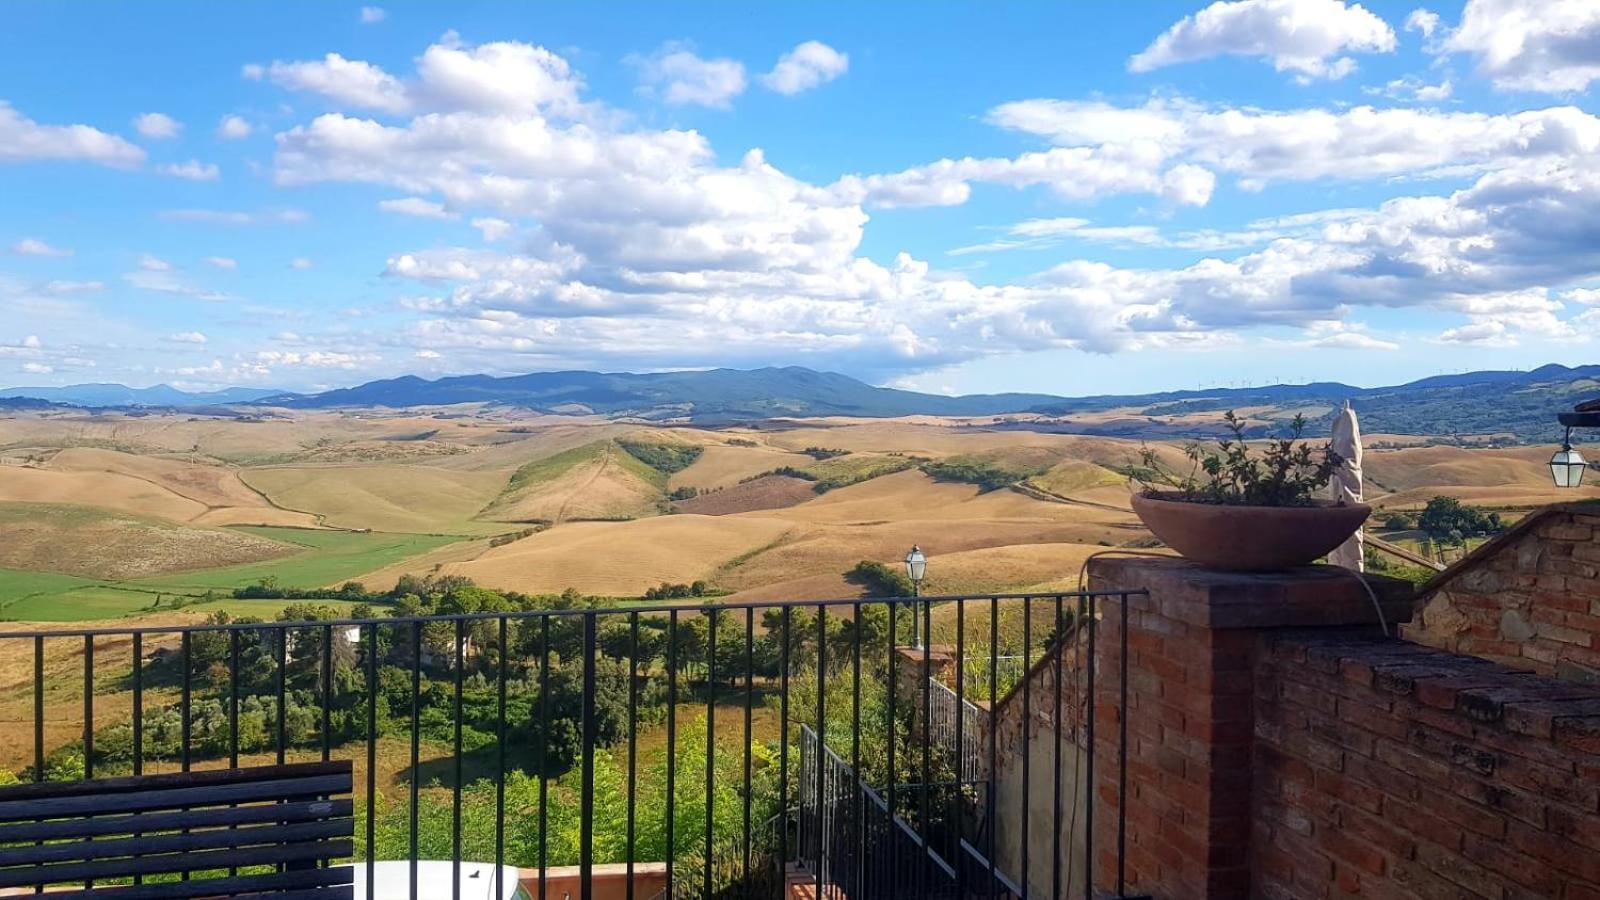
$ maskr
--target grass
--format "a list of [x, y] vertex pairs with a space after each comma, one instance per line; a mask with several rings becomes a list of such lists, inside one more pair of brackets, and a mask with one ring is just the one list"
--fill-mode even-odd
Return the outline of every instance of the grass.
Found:
[[[276, 560], [125, 581], [108, 581], [45, 573], [0, 569], [0, 619], [29, 621], [65, 622], [115, 618], [169, 607], [170, 601], [181, 596], [196, 611], [225, 609], [231, 613], [271, 617], [287, 601], [238, 601], [226, 596], [212, 602], [195, 602], [209, 593], [228, 595], [233, 590], [272, 575], [286, 587], [315, 587], [338, 583], [437, 548], [459, 538], [432, 535], [365, 533], [311, 530], [269, 526], [243, 526], [238, 530], [301, 547], [297, 554]], [[156, 608], [158, 596], [166, 601]]]
[[818, 493], [844, 487], [911, 468], [918, 464], [918, 460], [904, 456], [853, 454], [848, 456], [832, 458], [804, 467], [803, 471], [815, 478]]

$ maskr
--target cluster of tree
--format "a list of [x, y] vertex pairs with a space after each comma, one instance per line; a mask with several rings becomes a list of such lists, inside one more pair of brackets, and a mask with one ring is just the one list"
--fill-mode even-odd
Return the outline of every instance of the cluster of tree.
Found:
[[884, 597], [910, 597], [914, 591], [914, 586], [907, 574], [899, 569], [878, 561], [861, 560], [846, 575], [846, 579], [852, 583], [865, 587], [871, 596]]
[[818, 482], [818, 476], [806, 470], [792, 466], [785, 465], [741, 479], [741, 483], [745, 483], [769, 476], [785, 476], [811, 482]]
[[848, 455], [851, 451], [839, 448], [829, 448], [818, 446], [808, 446], [801, 452], [817, 460], [825, 460], [837, 457]]
[[747, 447], [758, 447], [759, 443], [753, 440], [741, 438], [731, 438], [726, 441], [728, 446]]
[[506, 545], [531, 536], [541, 529], [531, 527], [491, 537], [489, 543], [490, 547], [498, 547]]
[[1417, 528], [1417, 520], [1415, 516], [1404, 512], [1391, 512], [1383, 519], [1383, 527], [1389, 530], [1411, 530]]
[[253, 584], [234, 589], [232, 594], [235, 599], [253, 600], [268, 599], [313, 600], [340, 600], [362, 602], [370, 602], [388, 599], [393, 592], [373, 593], [360, 582], [348, 581], [336, 588], [297, 588], [282, 585], [277, 577], [269, 575], [263, 577]]
[[647, 465], [666, 474], [671, 474], [686, 468], [697, 460], [703, 452], [703, 448], [696, 445], [628, 440], [617, 440], [618, 445], [626, 452]]
[[1010, 487], [1027, 477], [1044, 470], [1033, 470], [1023, 471], [1005, 466], [993, 460], [971, 457], [958, 457], [944, 460], [933, 460], [922, 463], [922, 471], [938, 481], [967, 483], [976, 485], [984, 492]]
[[693, 486], [685, 485], [673, 489], [668, 495], [668, 500], [675, 501], [693, 499], [701, 494], [701, 490]]
[[645, 600], [650, 601], [695, 598], [706, 596], [709, 590], [707, 584], [702, 580], [697, 580], [689, 584], [663, 582], [660, 586], [646, 589], [643, 595]]
[[1494, 534], [1504, 529], [1498, 512], [1485, 512], [1465, 504], [1454, 498], [1440, 496], [1430, 499], [1416, 521], [1417, 526], [1434, 541], [1446, 544], [1460, 546], [1470, 537]]

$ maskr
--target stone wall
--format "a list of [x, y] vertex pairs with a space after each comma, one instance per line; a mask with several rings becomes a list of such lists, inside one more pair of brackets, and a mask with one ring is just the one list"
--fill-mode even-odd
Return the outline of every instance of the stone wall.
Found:
[[1402, 632], [1409, 640], [1563, 678], [1600, 683], [1600, 504], [1567, 504], [1536, 511], [1503, 536], [1477, 550], [1430, 585], [1415, 620]]
[[1600, 899], [1600, 688], [1510, 670], [1486, 661], [1399, 642], [1326, 632], [1268, 636], [1256, 665], [1251, 863], [1256, 896], [1271, 898], [1332, 897], [1353, 894], [1367, 897]]

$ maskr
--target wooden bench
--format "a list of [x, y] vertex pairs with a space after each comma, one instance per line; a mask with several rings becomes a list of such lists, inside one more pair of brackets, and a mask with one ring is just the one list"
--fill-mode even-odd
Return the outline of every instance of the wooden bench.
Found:
[[271, 896], [280, 900], [352, 900], [352, 867], [328, 864], [353, 855], [352, 763], [341, 761], [63, 782], [45, 782], [0, 788], [0, 888], [72, 885], [74, 889], [49, 891], [52, 900], [79, 897], [94, 891], [123, 900], [178, 900], [182, 898]]

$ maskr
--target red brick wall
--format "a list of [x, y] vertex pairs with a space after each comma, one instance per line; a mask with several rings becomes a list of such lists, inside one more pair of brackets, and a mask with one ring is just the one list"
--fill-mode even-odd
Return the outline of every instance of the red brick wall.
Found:
[[1552, 508], [1532, 514], [1538, 517], [1477, 554], [1425, 601], [1414, 622], [1402, 632], [1411, 640], [1574, 680], [1600, 681], [1600, 509], [1578, 505]]
[[1255, 895], [1264, 898], [1400, 897], [1600, 899], [1600, 688], [1511, 671], [1486, 661], [1411, 644], [1325, 631], [1298, 635], [1265, 635], [1255, 663], [1253, 822], [1250, 850]]

